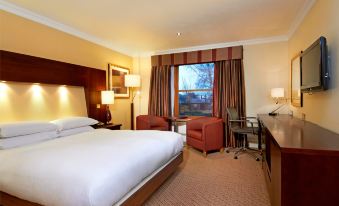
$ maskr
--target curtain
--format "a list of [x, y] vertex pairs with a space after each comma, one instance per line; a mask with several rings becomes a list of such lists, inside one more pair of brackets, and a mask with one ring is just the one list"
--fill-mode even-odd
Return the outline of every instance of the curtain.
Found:
[[219, 61], [224, 61], [234, 59], [243, 59], [243, 46], [236, 46], [232, 47], [228, 47], [213, 49], [202, 50], [185, 52], [168, 54], [160, 55], [155, 55], [151, 57], [151, 62], [152, 66], [175, 65], [198, 64], [203, 63], [207, 63]]
[[169, 65], [166, 65], [162, 66], [153, 66], [152, 68], [150, 86], [149, 99], [149, 103], [148, 112], [150, 115], [161, 116], [167, 116], [165, 117], [171, 116], [171, 66]]
[[226, 147], [236, 147], [235, 139], [233, 134], [228, 127], [228, 117], [226, 109], [228, 107], [233, 107], [237, 108], [240, 117], [244, 117], [246, 114], [245, 90], [244, 75], [243, 64], [241, 59], [236, 59], [232, 60], [221, 61], [215, 62], [214, 78], [213, 93], [213, 115], [216, 117], [223, 118], [225, 122]]

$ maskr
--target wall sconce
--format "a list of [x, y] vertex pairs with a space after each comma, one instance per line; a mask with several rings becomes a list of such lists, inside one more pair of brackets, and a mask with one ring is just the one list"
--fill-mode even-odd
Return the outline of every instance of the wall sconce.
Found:
[[[285, 97], [285, 93], [284, 88], [272, 88], [271, 91], [271, 96], [274, 100], [276, 105], [277, 104], [278, 104], [280, 100], [285, 100], [283, 99], [287, 100], [283, 97]], [[277, 108], [268, 114], [271, 116], [275, 116], [279, 113], [276, 113], [278, 110], [284, 106], [284, 104], [281, 105]]]
[[285, 97], [284, 92], [284, 88], [272, 88], [271, 91], [271, 96], [275, 101], [277, 105], [279, 101], [279, 100], [284, 98]]
[[58, 90], [60, 102], [64, 103], [68, 101], [68, 90], [66, 86], [67, 85], [63, 85], [61, 86], [60, 86]]
[[0, 84], [0, 100], [5, 99], [3, 98], [7, 97], [7, 92], [8, 88], [7, 84], [3, 81], [1, 81]]

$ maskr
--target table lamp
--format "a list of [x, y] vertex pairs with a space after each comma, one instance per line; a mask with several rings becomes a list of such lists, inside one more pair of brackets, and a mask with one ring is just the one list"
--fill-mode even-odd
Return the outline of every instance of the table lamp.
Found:
[[[272, 88], [271, 91], [271, 96], [274, 100], [276, 104], [278, 104], [280, 100], [284, 99], [285, 95], [284, 96], [285, 91], [284, 93], [284, 88]], [[275, 116], [279, 113], [276, 113], [280, 108], [284, 106], [284, 104], [281, 105], [277, 108], [268, 114], [271, 116]]]
[[114, 91], [101, 91], [101, 103], [104, 105], [106, 105], [106, 115], [105, 113], [106, 120], [105, 124], [109, 124], [111, 120], [112, 119], [111, 114], [109, 107], [110, 104], [114, 104]]
[[133, 91], [134, 88], [136, 88], [140, 87], [140, 83], [141, 83], [140, 79], [140, 75], [134, 74], [127, 74], [129, 75], [125, 75], [125, 87], [128, 87], [132, 89], [132, 94], [131, 111], [131, 128], [133, 131], [134, 127], [134, 99], [137, 94], [141, 94], [140, 93], [138, 90], [135, 94]]

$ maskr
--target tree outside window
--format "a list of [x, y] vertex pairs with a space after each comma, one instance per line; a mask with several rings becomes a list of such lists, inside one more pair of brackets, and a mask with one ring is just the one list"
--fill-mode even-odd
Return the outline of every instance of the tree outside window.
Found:
[[180, 116], [212, 116], [213, 87], [214, 75], [214, 63], [204, 63], [206, 64], [183, 65], [178, 67], [177, 78], [178, 83], [177, 95], [178, 99], [175, 105], [179, 108], [177, 110]]

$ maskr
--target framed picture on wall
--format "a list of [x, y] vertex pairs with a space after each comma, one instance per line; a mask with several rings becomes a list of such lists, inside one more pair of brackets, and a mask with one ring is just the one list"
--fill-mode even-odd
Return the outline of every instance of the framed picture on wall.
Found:
[[303, 94], [302, 94], [300, 89], [301, 85], [301, 62], [300, 53], [291, 60], [291, 104], [296, 107], [302, 107], [303, 105]]
[[121, 67], [116, 65], [110, 64], [108, 64], [108, 78], [109, 88], [114, 91], [115, 95], [114, 94], [115, 98], [129, 98], [130, 93], [128, 87], [125, 87], [125, 84], [124, 79], [126, 74], [129, 74], [129, 69]]

